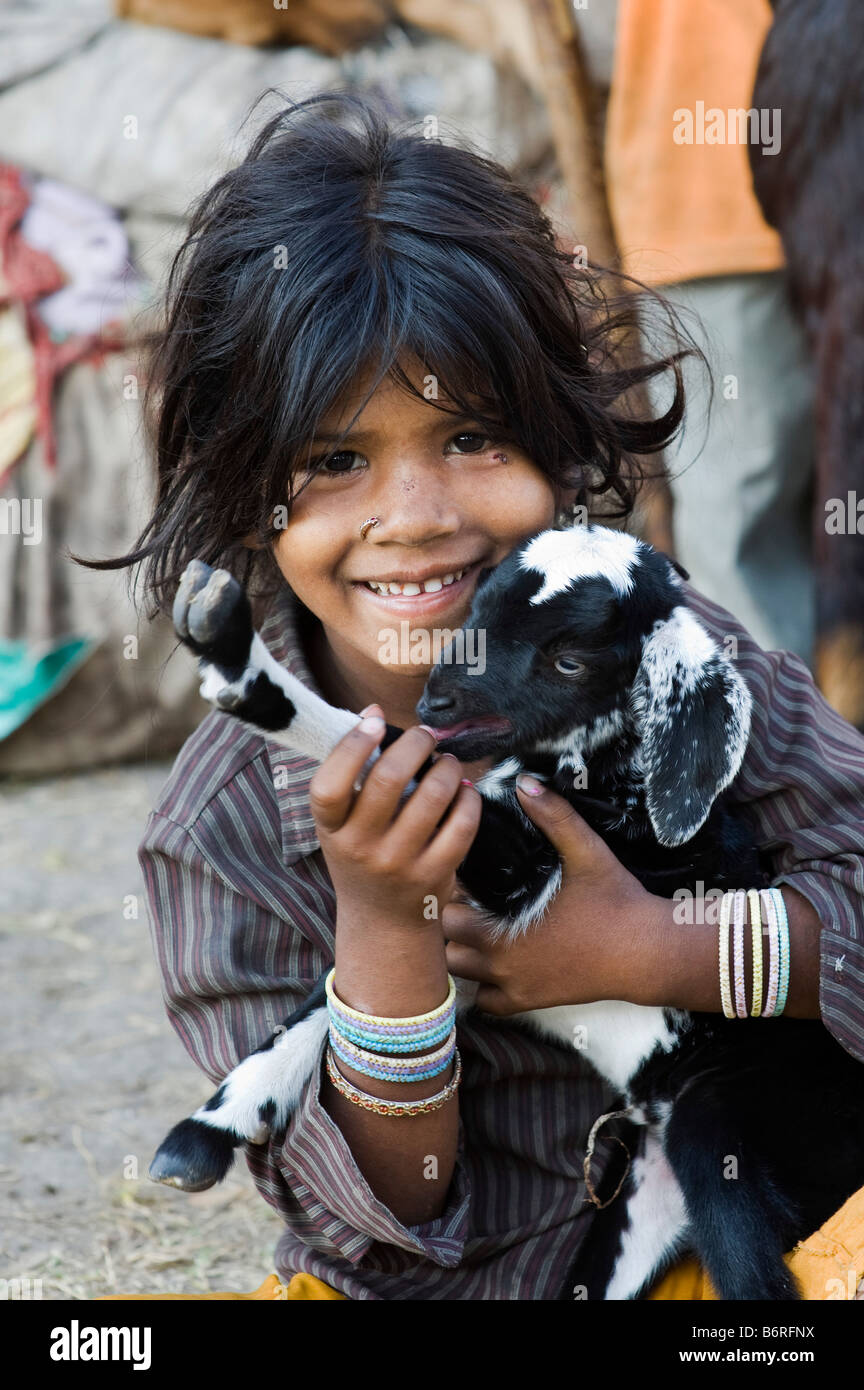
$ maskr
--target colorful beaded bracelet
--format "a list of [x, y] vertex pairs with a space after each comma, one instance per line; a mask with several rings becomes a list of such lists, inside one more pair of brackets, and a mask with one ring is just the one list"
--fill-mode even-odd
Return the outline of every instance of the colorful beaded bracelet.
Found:
[[407, 1082], [429, 1079], [445, 1070], [453, 1059], [455, 1048], [455, 1029], [451, 1030], [447, 1045], [437, 1051], [414, 1058], [395, 1058], [385, 1057], [354, 1047], [342, 1039], [330, 1029], [330, 1044], [337, 1057], [359, 1072], [380, 1079]]
[[763, 1000], [763, 969], [761, 903], [760, 895], [757, 890], [751, 889], [746, 892], [750, 908], [751, 939], [752, 947], [752, 973], [753, 983], [751, 1017], [757, 1017], [761, 1015]]
[[[788, 992], [790, 961], [790, 941], [786, 908], [780, 889], [730, 890], [724, 894], [721, 902], [719, 924], [719, 966], [721, 1005], [726, 1018], [747, 1018], [744, 960], [744, 923], [746, 907], [749, 903], [752, 950], [753, 994], [751, 1016], [766, 1019], [783, 1013]], [[734, 1005], [730, 971], [729, 923], [733, 913]], [[763, 999], [765, 968], [763, 948], [763, 934], [768, 936], [768, 980]]]
[[335, 967], [333, 967], [326, 978], [325, 985], [328, 1002], [336, 1011], [355, 1023], [365, 1027], [401, 1030], [436, 1023], [455, 1006], [456, 991], [455, 982], [452, 976], [448, 974], [448, 995], [443, 1004], [428, 1012], [420, 1015], [407, 1017], [390, 1017], [374, 1016], [355, 1010], [347, 1005], [336, 996], [334, 987]]
[[780, 961], [780, 976], [777, 1003], [775, 1009], [775, 1016], [782, 1014], [786, 1004], [789, 981], [790, 959], [790, 941], [788, 927], [788, 920], [784, 901], [779, 889], [774, 888], [770, 891], [775, 898], [778, 916], [778, 938]]
[[733, 955], [734, 985], [736, 1016], [744, 1019], [747, 1015], [744, 969], [744, 919], [747, 903], [745, 890], [736, 890], [733, 903]]
[[730, 892], [726, 892], [721, 901], [719, 939], [719, 963], [721, 999], [724, 1016], [729, 1019], [736, 1018], [735, 1010], [732, 999], [729, 969], [729, 929], [732, 905], [734, 895]]
[[408, 1116], [426, 1113], [440, 1109], [457, 1091], [461, 1078], [462, 1071], [460, 1053], [455, 1049], [455, 1068], [453, 1078], [441, 1091], [429, 1098], [411, 1101], [388, 1101], [361, 1091], [350, 1083], [338, 1070], [331, 1048], [328, 1046], [325, 1057], [328, 1076], [332, 1084], [345, 1098], [367, 1110], [386, 1116]]
[[331, 1026], [330, 1031], [331, 1044], [335, 1040], [348, 1057], [369, 1065], [391, 1068], [409, 1073], [416, 1070], [436, 1063], [449, 1054], [452, 1058], [452, 1052], [456, 1039], [456, 1031], [455, 1027], [450, 1030], [441, 1048], [418, 1056], [389, 1056], [365, 1049], [346, 1039]]
[[355, 1045], [380, 1054], [408, 1054], [420, 1052], [439, 1046], [446, 1040], [454, 1025], [455, 1011], [446, 1017], [439, 1026], [422, 1034], [416, 1034], [406, 1037], [391, 1033], [385, 1038], [347, 1024], [331, 1012], [329, 1016], [331, 1029], [340, 1036]]

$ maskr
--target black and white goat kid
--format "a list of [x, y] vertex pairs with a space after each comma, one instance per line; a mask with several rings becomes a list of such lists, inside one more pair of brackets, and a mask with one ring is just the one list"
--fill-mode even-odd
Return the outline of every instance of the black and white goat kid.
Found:
[[[566, 797], [648, 890], [670, 898], [676, 889], [756, 887], [767, 883], [743, 809], [727, 791], [746, 754], [752, 700], [744, 681], [689, 609], [680, 578], [666, 557], [626, 534], [595, 526], [541, 532], [479, 577], [467, 628], [486, 632], [486, 671], [443, 658], [432, 670], [416, 713], [438, 732], [438, 748], [468, 761], [497, 757], [477, 785], [484, 799], [479, 830], [458, 874], [471, 900], [511, 935], [535, 928], [561, 885], [560, 856], [522, 811], [513, 786], [518, 772], [529, 769]], [[582, 1052], [619, 1095], [628, 1116], [621, 1131], [633, 1156], [618, 1197], [597, 1212], [561, 1297], [638, 1298], [675, 1257], [694, 1250], [723, 1299], [794, 1299], [799, 1296], [782, 1257], [864, 1184], [864, 1069], [817, 1020], [738, 1020], [614, 1000], [523, 1013], [514, 1020]], [[203, 695], [279, 743], [322, 760], [360, 716], [328, 706], [276, 662], [253, 629], [247, 596], [231, 576], [194, 560], [183, 575], [173, 611], [177, 633], [200, 659]], [[165, 1138], [149, 1170], [154, 1179], [194, 1192], [222, 1179], [240, 1142], [260, 1143], [284, 1130], [319, 1057], [328, 1026], [322, 980], [295, 1014], [226, 1078], [212, 1099]], [[390, 726], [365, 770], [401, 731]]]

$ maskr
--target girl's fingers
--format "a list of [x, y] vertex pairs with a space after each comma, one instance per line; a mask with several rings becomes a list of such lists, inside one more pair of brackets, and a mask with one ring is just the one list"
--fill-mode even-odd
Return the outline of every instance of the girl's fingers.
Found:
[[386, 726], [382, 717], [370, 716], [365, 718], [344, 736], [313, 775], [310, 784], [310, 805], [316, 820], [326, 831], [337, 831], [344, 823], [355, 801], [354, 783], [364, 765], [383, 736]]
[[462, 979], [475, 981], [483, 985], [492, 985], [494, 981], [491, 965], [482, 952], [473, 947], [448, 940], [445, 949], [448, 971], [453, 975]]
[[404, 803], [397, 807], [395, 819], [386, 833], [388, 848], [394, 858], [405, 860], [416, 858], [425, 849], [436, 832], [436, 828], [453, 802], [462, 780], [461, 764], [453, 755], [447, 754], [440, 757], [423, 776], [421, 782]]
[[437, 879], [462, 861], [474, 839], [481, 819], [482, 797], [474, 786], [460, 785], [452, 802], [449, 811], [425, 852], [418, 857], [418, 869], [428, 868], [430, 880]]
[[[509, 1002], [505, 993], [497, 986], [493, 985], [481, 984], [474, 1001], [474, 1006], [482, 1012], [497, 1016], [504, 1017], [508, 1016], [514, 1012], [514, 1008]], [[516, 1009], [515, 1012], [522, 1012], [522, 1009]]]
[[435, 748], [435, 739], [431, 733], [420, 726], [415, 726], [405, 732], [381, 754], [368, 773], [357, 796], [351, 822], [363, 833], [382, 836], [389, 828], [399, 808], [400, 799], [407, 785]]
[[451, 900], [441, 912], [441, 921], [444, 934], [447, 939], [472, 947], [486, 940], [489, 923], [489, 914], [467, 905], [456, 903]]

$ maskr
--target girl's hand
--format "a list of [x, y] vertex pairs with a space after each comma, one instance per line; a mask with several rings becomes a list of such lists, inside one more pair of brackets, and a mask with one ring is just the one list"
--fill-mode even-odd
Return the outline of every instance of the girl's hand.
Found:
[[402, 807], [399, 803], [405, 787], [435, 747], [434, 736], [420, 726], [406, 730], [375, 762], [358, 793], [353, 785], [385, 729], [379, 705], [369, 706], [366, 718], [378, 715], [378, 726], [366, 730], [359, 724], [345, 736], [317, 770], [310, 783], [310, 803], [323, 853], [336, 894], [340, 912], [354, 920], [404, 928], [431, 924], [441, 933], [441, 908], [450, 900], [456, 883], [455, 870], [467, 852], [479, 826], [482, 799], [474, 787], [462, 784], [462, 766], [452, 754], [440, 756]]
[[646, 975], [656, 950], [657, 898], [648, 892], [561, 795], [542, 787], [538, 796], [529, 795], [516, 783], [521, 806], [562, 855], [563, 884], [539, 926], [513, 941], [491, 939], [488, 915], [457, 901], [449, 902], [442, 914], [448, 968], [453, 975], [480, 982], [476, 1003], [481, 1010], [500, 1016], [551, 1006], [617, 998], [642, 1003], [643, 990], [649, 993]]

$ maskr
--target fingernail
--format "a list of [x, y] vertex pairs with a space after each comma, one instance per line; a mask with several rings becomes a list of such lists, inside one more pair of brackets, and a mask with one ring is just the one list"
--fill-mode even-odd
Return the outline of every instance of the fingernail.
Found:
[[437, 734], [435, 730], [430, 727], [421, 724], [418, 727], [423, 730], [430, 733], [437, 742]]
[[542, 785], [536, 781], [533, 777], [525, 774], [520, 774], [516, 779], [516, 784], [519, 789], [532, 796], [536, 796], [542, 793], [543, 789]]
[[369, 716], [362, 719], [359, 728], [361, 732], [368, 734], [379, 734], [383, 732], [385, 727], [385, 721], [379, 716]]
[[373, 703], [368, 704], [364, 709], [360, 711], [360, 715], [363, 716], [367, 715], [370, 710], [380, 708], [376, 702], [371, 702]]
[[474, 786], [474, 782], [466, 778], [461, 778], [461, 785], [472, 787]]

